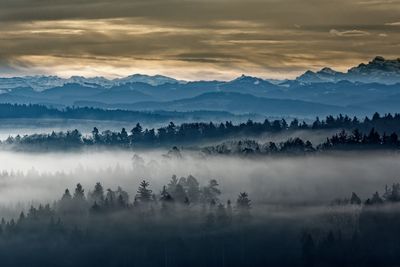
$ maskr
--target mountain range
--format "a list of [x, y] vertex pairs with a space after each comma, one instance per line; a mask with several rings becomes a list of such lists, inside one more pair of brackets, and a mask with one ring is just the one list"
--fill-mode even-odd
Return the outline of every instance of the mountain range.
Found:
[[110, 80], [102, 77], [88, 78], [76, 76], [66, 79], [55, 76], [35, 76], [8, 78], [0, 78], [0, 103], [41, 104], [55, 107], [76, 106], [88, 106], [112, 109], [182, 111], [209, 110], [232, 112], [236, 114], [255, 113], [262, 115], [299, 116], [311, 116], [344, 113], [358, 115], [368, 114], [372, 112], [400, 112], [397, 103], [400, 103], [400, 59], [388, 60], [381, 57], [376, 57], [371, 61], [349, 69], [346, 73], [335, 71], [329, 68], [324, 68], [316, 72], [308, 71], [293, 80], [273, 81], [243, 75], [231, 81], [183, 81], [160, 75], [151, 76], [137, 74], [122, 78]]
[[105, 88], [109, 88], [114, 86], [118, 86], [131, 83], [140, 82], [155, 86], [167, 83], [179, 83], [183, 82], [172, 78], [160, 75], [156, 75], [152, 76], [139, 74], [135, 74], [122, 78], [112, 79], [112, 80], [102, 77], [91, 77], [87, 78], [82, 76], [73, 76], [69, 78], [63, 78], [56, 76], [26, 76], [22, 77], [0, 78], [0, 90], [7, 90], [22, 87], [28, 87], [38, 91], [40, 91], [69, 84], [78, 84], [84, 86], [93, 87], [100, 86]]
[[380, 56], [378, 56], [366, 64], [362, 63], [355, 67], [350, 68], [347, 72], [339, 72], [327, 67], [323, 68], [319, 71], [315, 72], [311, 71], [307, 71], [295, 80], [306, 83], [329, 82], [336, 82], [345, 80], [354, 82], [371, 83], [393, 84], [400, 83], [400, 58], [391, 60], [387, 60]]

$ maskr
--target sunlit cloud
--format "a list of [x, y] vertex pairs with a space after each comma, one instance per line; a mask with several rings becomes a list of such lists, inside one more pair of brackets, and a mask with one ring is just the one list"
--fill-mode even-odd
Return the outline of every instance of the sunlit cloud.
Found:
[[[303, 1], [289, 0], [277, 1], [273, 0], [257, 1], [219, 0], [213, 1], [133, 0], [69, 1], [63, 0], [55, 2], [48, 0], [37, 2], [30, 0], [11, 1], [5, 0], [0, 3], [0, 76], [42, 74], [73, 75], [119, 77], [136, 72], [150, 74], [158, 73], [184, 79], [230, 79], [243, 73], [273, 78], [294, 77], [308, 69], [314, 70], [326, 66], [344, 70], [358, 63], [368, 61], [376, 55], [398, 58], [400, 33], [394, 29], [398, 24], [398, 1], [323, 1]], [[378, 8], [376, 2], [383, 3]]]
[[400, 26], [400, 22], [393, 22], [389, 23], [385, 23], [385, 25], [390, 26]]
[[347, 37], [367, 36], [371, 34], [370, 33], [365, 31], [356, 30], [340, 31], [339, 31], [335, 29], [331, 29], [329, 33], [332, 35], [336, 36]]

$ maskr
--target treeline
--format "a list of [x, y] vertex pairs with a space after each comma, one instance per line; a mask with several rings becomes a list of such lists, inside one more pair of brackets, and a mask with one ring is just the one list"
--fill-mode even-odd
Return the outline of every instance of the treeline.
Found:
[[365, 205], [367, 206], [385, 204], [391, 204], [400, 203], [400, 183], [395, 183], [390, 186], [386, 185], [384, 191], [381, 196], [377, 190], [370, 198], [368, 198], [364, 201], [353, 191], [350, 198], [340, 199], [336, 199], [332, 201], [332, 205]]
[[[400, 140], [397, 134], [394, 132], [389, 135], [385, 133], [380, 134], [373, 128], [366, 134], [362, 134], [360, 130], [356, 129], [350, 133], [343, 130], [327, 138], [325, 142], [313, 145], [309, 140], [303, 140], [300, 138], [290, 138], [283, 142], [274, 142], [260, 143], [254, 140], [227, 141], [220, 144], [201, 148], [200, 151], [208, 155], [267, 155], [284, 154], [288, 155], [305, 154], [334, 150], [396, 150], [400, 148]], [[2, 142], [2, 146], [10, 146], [16, 149], [31, 149], [54, 150], [61, 149], [65, 150], [86, 147], [95, 146], [116, 147], [130, 149], [128, 148], [143, 147], [145, 143], [140, 143], [135, 137], [135, 130], [130, 136], [124, 129], [119, 133], [108, 131], [101, 134], [95, 127], [92, 136], [87, 137], [83, 136], [78, 130], [48, 134], [37, 134], [22, 136], [10, 137], [6, 140]], [[170, 144], [167, 137], [164, 142], [152, 143], [151, 147], [162, 146], [166, 146]], [[169, 153], [180, 154], [179, 148], [175, 145]]]
[[[107, 130], [102, 132], [95, 126], [90, 136], [84, 136], [77, 130], [47, 134], [38, 134], [10, 137], [1, 143], [7, 145], [15, 145], [19, 147], [35, 147], [39, 149], [66, 149], [87, 146], [104, 146], [128, 148], [141, 147], [153, 147], [192, 144], [207, 141], [223, 140], [229, 138], [255, 137], [268, 133], [278, 133], [286, 131], [303, 129], [304, 130], [331, 129], [341, 128], [346, 129], [353, 129], [352, 135], [347, 135], [345, 131], [330, 138], [326, 144], [322, 144], [325, 149], [332, 147], [338, 148], [339, 144], [350, 145], [363, 145], [375, 143], [381, 145], [395, 146], [398, 141], [396, 132], [400, 126], [400, 114], [393, 116], [389, 114], [382, 117], [376, 113], [372, 119], [366, 118], [361, 122], [356, 118], [351, 119], [341, 115], [336, 118], [330, 116], [321, 121], [317, 118], [313, 125], [301, 124], [295, 119], [288, 125], [284, 119], [271, 121], [267, 119], [262, 123], [250, 121], [235, 125], [231, 122], [221, 123], [217, 125], [213, 123], [184, 123], [180, 125], [176, 125], [172, 122], [167, 126], [156, 129], [145, 129], [138, 123], [129, 132], [124, 128], [119, 132]], [[287, 145], [303, 145], [300, 139], [288, 140]], [[391, 131], [384, 131], [382, 136], [377, 132], [381, 129], [387, 129]], [[310, 147], [310, 142], [304, 141], [305, 146]], [[386, 132], [393, 133], [387, 137]], [[275, 147], [271, 147], [272, 152]]]
[[324, 142], [315, 146], [309, 141], [305, 141], [300, 138], [291, 138], [283, 142], [269, 142], [262, 144], [256, 141], [252, 140], [229, 141], [217, 145], [205, 147], [200, 150], [207, 155], [236, 155], [240, 156], [277, 155], [281, 154], [286, 155], [301, 155], [319, 152], [337, 150], [398, 150], [400, 147], [400, 140], [397, 134], [393, 133], [389, 135], [385, 134], [381, 135], [373, 128], [368, 134], [363, 134], [357, 129], [350, 133], [343, 130], [337, 134], [335, 134]]
[[310, 126], [311, 129], [341, 129], [350, 130], [359, 129], [363, 133], [367, 133], [373, 128], [380, 132], [400, 132], [400, 114], [397, 113], [393, 115], [389, 113], [382, 116], [377, 112], [371, 117], [365, 117], [364, 119], [360, 119], [356, 117], [351, 118], [347, 116], [340, 115], [336, 117], [331, 116], [327, 116], [325, 119], [321, 120], [317, 117], [316, 119]]
[[[151, 139], [152, 131], [156, 135], [163, 136], [165, 131], [171, 136], [170, 127], [174, 127], [175, 133], [173, 137], [178, 140], [182, 138], [188, 138], [190, 142], [209, 138], [222, 137], [220, 138], [242, 135], [249, 135], [256, 136], [264, 133], [303, 129], [344, 129], [351, 130], [357, 128], [363, 132], [369, 131], [372, 127], [381, 132], [400, 132], [400, 114], [386, 114], [382, 116], [376, 112], [371, 118], [367, 117], [362, 119], [341, 114], [337, 116], [328, 116], [324, 119], [316, 118], [314, 122], [308, 123], [294, 119], [289, 122], [284, 119], [276, 120], [270, 120], [266, 119], [262, 122], [256, 122], [249, 120], [245, 123], [240, 123], [235, 125], [230, 122], [217, 124], [211, 123], [191, 123], [183, 124], [179, 126], [171, 125], [157, 129], [142, 129], [143, 133], [145, 139]], [[145, 112], [115, 109], [115, 110], [87, 107], [68, 107], [61, 109], [54, 108], [36, 104], [18, 104], [0, 103], [0, 118], [4, 119], [23, 118], [51, 118], [105, 120], [128, 121], [164, 122], [176, 118], [183, 119], [187, 118], [200, 119], [217, 116], [222, 117], [232, 117], [233, 115], [226, 112], [204, 111], [186, 112], [182, 113], [178, 112], [159, 111], [155, 112]], [[174, 140], [169, 136], [171, 142]]]
[[164, 123], [172, 120], [183, 121], [202, 120], [241, 119], [242, 116], [232, 114], [232, 113], [221, 111], [211, 111], [203, 110], [187, 112], [167, 111], [139, 111], [119, 109], [106, 109], [90, 107], [71, 107], [57, 108], [36, 104], [18, 104], [0, 103], [0, 119], [65, 119], [88, 120], [99, 120], [114, 121], [129, 122], [144, 121], [147, 123]]
[[387, 133], [379, 134], [373, 127], [368, 134], [362, 134], [360, 130], [356, 129], [350, 134], [343, 130], [339, 133], [334, 135], [330, 138], [328, 138], [325, 142], [318, 146], [318, 149], [323, 150], [335, 150], [366, 149], [399, 149], [400, 141], [398, 135], [394, 132], [388, 135]]
[[307, 154], [316, 152], [316, 150], [310, 141], [304, 141], [299, 138], [291, 138], [284, 142], [277, 143], [275, 142], [269, 142], [261, 144], [254, 140], [250, 140], [228, 141], [218, 145], [205, 147], [200, 151], [206, 155], [221, 155], [244, 156], [256, 156], [277, 155], [281, 154], [288, 155]]
[[107, 110], [98, 108], [86, 107], [67, 107], [62, 109], [58, 109], [36, 104], [16, 104], [0, 103], [0, 119], [13, 119], [20, 118], [39, 119], [43, 118], [66, 119], [75, 119], [98, 120], [130, 121], [136, 121], [159, 122], [167, 121], [175, 117], [170, 114], [163, 114], [147, 112], [120, 110]]

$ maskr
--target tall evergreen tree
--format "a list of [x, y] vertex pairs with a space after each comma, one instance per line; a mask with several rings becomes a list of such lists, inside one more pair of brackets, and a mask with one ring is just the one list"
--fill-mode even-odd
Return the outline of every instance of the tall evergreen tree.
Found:
[[149, 183], [144, 180], [140, 183], [140, 185], [137, 192], [137, 199], [141, 202], [150, 202], [152, 199], [152, 190], [148, 189], [149, 185]]
[[176, 175], [172, 175], [170, 182], [168, 183], [168, 187], [167, 191], [171, 194], [173, 194], [173, 192], [175, 192], [176, 187], [178, 183], [178, 180]]
[[196, 203], [199, 201], [200, 197], [200, 191], [199, 184], [197, 180], [194, 176], [190, 175], [187, 178], [186, 182], [187, 188], [187, 195], [191, 203]]
[[204, 201], [208, 203], [214, 203], [218, 202], [219, 198], [219, 196], [221, 193], [221, 192], [218, 187], [219, 186], [218, 182], [214, 179], [212, 179], [211, 181], [210, 179], [208, 186], [204, 187], [203, 190], [202, 194], [203, 200]]
[[238, 197], [236, 203], [236, 208], [240, 217], [247, 217], [250, 215], [251, 203], [250, 199], [248, 198], [248, 194], [245, 192], [241, 192]]
[[101, 183], [97, 182], [95, 186], [93, 191], [89, 194], [90, 200], [93, 202], [97, 202], [97, 204], [102, 205], [103, 205], [104, 201], [104, 189]]
[[175, 190], [173, 194], [174, 198], [177, 202], [182, 204], [186, 202], [187, 197], [182, 185], [181, 184], [177, 184], [175, 188]]
[[352, 192], [352, 195], [350, 200], [350, 204], [355, 205], [359, 205], [363, 202], [361, 200], [356, 193]]
[[77, 185], [74, 193], [74, 197], [72, 197], [76, 200], [85, 200], [84, 190], [81, 184], [79, 182]]
[[69, 189], [66, 189], [63, 195], [61, 200], [65, 200], [67, 201], [72, 199], [72, 197], [70, 193]]

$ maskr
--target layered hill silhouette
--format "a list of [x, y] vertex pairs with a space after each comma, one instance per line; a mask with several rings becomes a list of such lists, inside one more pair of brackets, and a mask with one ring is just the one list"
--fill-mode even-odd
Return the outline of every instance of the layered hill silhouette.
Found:
[[347, 107], [343, 107], [304, 101], [300, 100], [282, 99], [257, 97], [250, 94], [244, 94], [233, 92], [210, 92], [191, 98], [162, 102], [152, 101], [140, 102], [129, 104], [106, 104], [98, 102], [83, 101], [79, 102], [75, 102], [75, 105], [83, 107], [90, 106], [106, 109], [123, 109], [141, 111], [152, 111], [157, 110], [187, 112], [197, 110], [229, 111], [235, 114], [251, 113], [260, 114], [267, 114], [271, 116], [314, 116], [316, 109], [319, 114], [323, 115], [344, 113], [347, 114], [354, 114], [362, 112], [362, 108]]
[[206, 110], [227, 111], [237, 113], [258, 113], [262, 115], [276, 115], [309, 116], [343, 113], [359, 115], [370, 113], [374, 111], [385, 112], [400, 112], [397, 104], [400, 99], [400, 59], [387, 60], [381, 57], [376, 57], [371, 61], [351, 68], [346, 72], [338, 72], [326, 67], [318, 72], [308, 71], [294, 80], [276, 81], [272, 82], [264, 79], [243, 75], [231, 81], [182, 81], [160, 75], [150, 76], [137, 74], [123, 78], [111, 80], [101, 77], [90, 78], [78, 77], [73, 77], [66, 79], [54, 76], [41, 76], [6, 78], [0, 78], [0, 103], [35, 104], [41, 104], [56, 107], [62, 107], [75, 105], [82, 106], [152, 111], [157, 110], [185, 111]]

